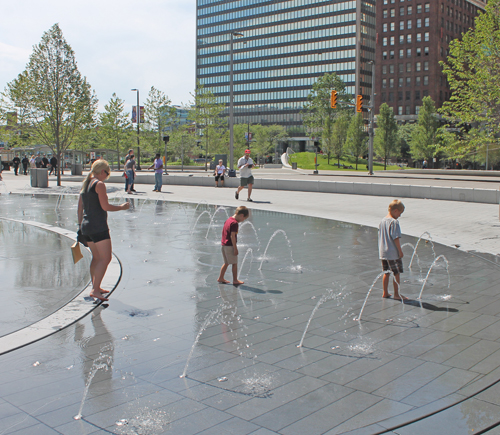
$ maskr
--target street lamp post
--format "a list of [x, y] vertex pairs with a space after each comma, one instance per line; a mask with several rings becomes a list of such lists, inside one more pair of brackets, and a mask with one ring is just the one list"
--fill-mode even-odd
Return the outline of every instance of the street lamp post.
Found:
[[244, 34], [236, 32], [231, 32], [230, 37], [230, 53], [229, 90], [230, 95], [229, 98], [229, 129], [230, 133], [229, 154], [229, 168], [233, 171], [234, 163], [233, 165], [234, 155], [234, 139], [233, 122], [234, 124], [233, 115], [234, 110], [233, 105], [233, 51], [234, 37], [242, 37]]
[[140, 170], [140, 120], [140, 116], [139, 95], [139, 90], [137, 89], [131, 89], [131, 91], [135, 91], [137, 94], [136, 118], [137, 128], [137, 150], [138, 148], [137, 157], [137, 169]]
[[373, 175], [373, 156], [374, 134], [374, 121], [375, 99], [375, 95], [374, 91], [375, 87], [375, 63], [376, 62], [372, 61], [367, 62], [372, 65], [372, 84], [371, 89], [370, 104], [369, 108], [370, 112], [369, 137], [369, 146], [368, 167], [368, 171], [369, 175]]

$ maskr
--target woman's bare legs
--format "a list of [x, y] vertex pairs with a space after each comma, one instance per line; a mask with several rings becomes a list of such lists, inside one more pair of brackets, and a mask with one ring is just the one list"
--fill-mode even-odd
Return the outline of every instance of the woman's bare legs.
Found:
[[104, 293], [108, 293], [108, 291], [102, 289], [101, 284], [109, 264], [112, 258], [112, 247], [110, 238], [96, 243], [88, 242], [88, 246], [92, 253], [92, 260], [90, 266], [90, 272], [93, 286], [93, 290], [91, 291], [90, 296], [104, 301], [109, 300], [101, 295]]

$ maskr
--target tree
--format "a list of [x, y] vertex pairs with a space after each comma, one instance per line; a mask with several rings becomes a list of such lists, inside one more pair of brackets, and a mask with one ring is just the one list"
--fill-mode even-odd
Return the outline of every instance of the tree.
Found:
[[398, 131], [398, 150], [400, 154], [403, 159], [407, 159], [411, 157], [410, 150], [410, 143], [412, 134], [415, 129], [417, 125], [413, 123], [406, 123], [399, 126]]
[[435, 157], [439, 147], [439, 135], [440, 123], [436, 115], [436, 109], [433, 101], [431, 97], [424, 97], [422, 105], [419, 112], [417, 125], [411, 133], [410, 142], [410, 152], [414, 160], [415, 159], [425, 159], [431, 161], [433, 157]]
[[383, 102], [379, 109], [379, 114], [377, 117], [377, 127], [375, 132], [374, 145], [375, 150], [379, 156], [381, 156], [384, 160], [384, 170], [386, 170], [387, 162], [388, 158], [398, 152], [397, 146], [398, 142], [398, 127], [394, 117], [393, 109]]
[[361, 156], [366, 152], [367, 148], [367, 135], [364, 128], [364, 122], [362, 113], [357, 113], [351, 120], [348, 130], [347, 135], [347, 140], [346, 142], [347, 148], [355, 158], [356, 170], [358, 169], [358, 164], [359, 156]]
[[161, 149], [163, 146], [163, 132], [168, 125], [173, 123], [175, 116], [175, 108], [170, 106], [171, 100], [161, 91], [152, 86], [150, 90], [144, 107], [145, 111], [145, 119], [149, 126], [151, 131], [156, 133], [156, 140], [151, 140], [152, 150], [156, 148]]
[[120, 158], [123, 148], [123, 144], [128, 143], [131, 137], [132, 124], [131, 123], [128, 115], [124, 110], [124, 101], [117, 97], [114, 92], [109, 101], [104, 107], [105, 111], [99, 115], [100, 125], [100, 130], [99, 130], [102, 143], [107, 148], [116, 149], [118, 156], [118, 171], [120, 168]]
[[[228, 143], [226, 139], [227, 125], [227, 119], [221, 115], [225, 109], [224, 103], [218, 103], [216, 98], [210, 90], [206, 89], [202, 85], [198, 83], [194, 96], [194, 108], [191, 112], [189, 120], [195, 122], [198, 129], [202, 131], [204, 145], [200, 143], [201, 148], [205, 145], [205, 156], [207, 159], [211, 148], [213, 150], [217, 148], [229, 154]], [[229, 161], [227, 165], [231, 166]], [[223, 141], [224, 145], [220, 145]]]
[[288, 136], [285, 127], [278, 125], [271, 125], [267, 126], [257, 125], [255, 127], [255, 143], [254, 147], [259, 155], [263, 156], [273, 152], [275, 156], [275, 159], [279, 157], [277, 151], [277, 144], [285, 140]]
[[[26, 113], [26, 121], [32, 129], [38, 141], [51, 147], [60, 163], [62, 154], [71, 144], [79, 128], [92, 123], [96, 112], [97, 100], [86, 78], [79, 72], [72, 48], [66, 41], [58, 24], [54, 24], [48, 31], [43, 34], [40, 44], [35, 45], [26, 68], [17, 78], [7, 84], [6, 93], [13, 106]], [[62, 165], [60, 164], [57, 171], [57, 185], [61, 186], [60, 170]]]
[[338, 160], [337, 165], [340, 169], [340, 160], [344, 154], [344, 148], [347, 138], [350, 121], [351, 116], [346, 112], [344, 112], [336, 119], [333, 126], [332, 137], [331, 142], [333, 146], [332, 150], [333, 154]]
[[170, 138], [168, 143], [170, 155], [175, 159], [179, 158], [183, 165], [189, 163], [189, 154], [192, 153], [196, 146], [196, 134], [192, 125], [184, 124], [186, 125], [181, 125], [177, 128], [173, 129], [169, 134]]
[[448, 150], [450, 154], [456, 157], [461, 157], [479, 152], [484, 152], [487, 146], [499, 146], [500, 124], [500, 67], [500, 0], [491, 0], [486, 4], [485, 13], [479, 15], [475, 21], [475, 26], [465, 33], [461, 40], [457, 39], [450, 42], [450, 54], [445, 62], [441, 62], [452, 93], [450, 100], [444, 103], [441, 112], [453, 127], [458, 127], [461, 131], [462, 135], [457, 136], [458, 140], [450, 141]]
[[[320, 137], [323, 151], [327, 154], [329, 164], [330, 157], [334, 150], [334, 125], [337, 118], [344, 112], [348, 110], [346, 103], [352, 103], [352, 96], [346, 92], [346, 85], [336, 73], [327, 73], [317, 80], [313, 85], [312, 90], [307, 97], [307, 101], [304, 106], [303, 122], [307, 129], [309, 135]], [[330, 97], [332, 89], [337, 91], [337, 108], [333, 109], [330, 104]]]

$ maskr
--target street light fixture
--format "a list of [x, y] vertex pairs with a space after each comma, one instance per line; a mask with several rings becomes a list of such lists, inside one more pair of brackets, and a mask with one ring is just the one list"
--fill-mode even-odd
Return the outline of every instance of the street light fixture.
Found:
[[234, 164], [234, 139], [233, 122], [234, 124], [233, 115], [234, 110], [233, 105], [233, 49], [234, 37], [240, 37], [245, 36], [241, 33], [237, 32], [231, 32], [230, 37], [230, 77], [229, 90], [230, 94], [229, 99], [229, 129], [230, 133], [229, 154], [230, 152], [229, 160], [229, 164], [230, 170], [233, 170]]
[[140, 170], [140, 120], [140, 116], [139, 95], [139, 90], [137, 89], [131, 89], [131, 91], [133, 91], [137, 93], [137, 100], [136, 113], [137, 133], [137, 146], [138, 150], [137, 155], [137, 169]]

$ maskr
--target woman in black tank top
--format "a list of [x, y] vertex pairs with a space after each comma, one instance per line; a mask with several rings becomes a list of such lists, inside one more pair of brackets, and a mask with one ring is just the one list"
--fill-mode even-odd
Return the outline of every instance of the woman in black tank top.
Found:
[[104, 301], [109, 299], [102, 295], [110, 292], [101, 288], [101, 283], [112, 257], [112, 248], [107, 221], [107, 211], [129, 210], [130, 204], [126, 202], [118, 206], [113, 205], [109, 203], [104, 182], [110, 176], [110, 168], [108, 162], [104, 160], [98, 160], [93, 163], [91, 170], [84, 181], [80, 194], [78, 206], [78, 222], [82, 235], [92, 253], [92, 260], [90, 266], [90, 271], [93, 288], [90, 294], [91, 297]]

